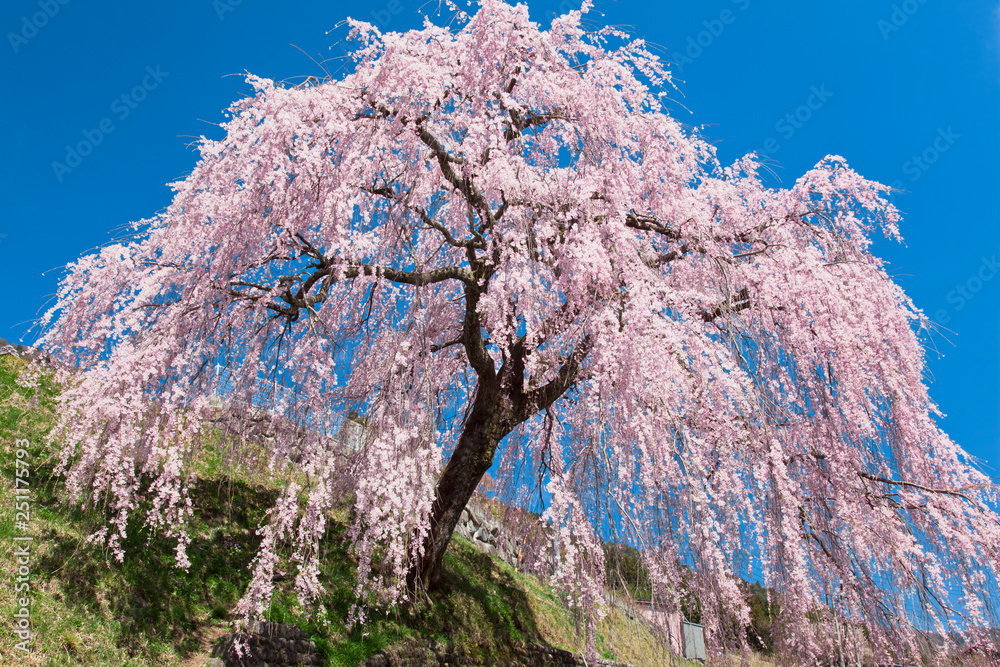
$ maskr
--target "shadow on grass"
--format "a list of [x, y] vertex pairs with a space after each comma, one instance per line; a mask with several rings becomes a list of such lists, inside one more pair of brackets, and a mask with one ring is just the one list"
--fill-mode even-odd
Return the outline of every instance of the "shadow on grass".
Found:
[[[89, 616], [105, 617], [119, 626], [120, 646], [135, 656], [149, 643], [169, 643], [181, 656], [200, 649], [201, 627], [215, 620], [224, 620], [250, 581], [249, 565], [260, 541], [253, 531], [265, 520], [265, 512], [273, 505], [278, 494], [272, 489], [256, 488], [235, 480], [199, 481], [191, 493], [195, 512], [190, 525], [191, 542], [186, 551], [191, 564], [187, 573], [174, 565], [176, 540], [153, 534], [146, 527], [133, 526], [124, 545], [125, 563], [109, 562], [110, 555], [95, 547], [83, 545], [75, 538], [51, 529], [45, 537], [48, 549], [39, 562], [40, 571], [59, 581], [67, 602]], [[94, 516], [82, 516], [79, 510], [67, 512], [65, 506], [55, 506], [51, 494], [39, 504], [75, 523], [94, 522]], [[143, 508], [134, 513], [137, 520], [144, 515]]]
[[[200, 480], [191, 491], [195, 514], [191, 521], [190, 568], [186, 573], [173, 566], [176, 541], [135, 526], [125, 543], [125, 562], [119, 565], [97, 547], [83, 545], [71, 534], [50, 528], [43, 537], [48, 547], [38, 564], [43, 577], [58, 579], [67, 603], [88, 617], [102, 617], [118, 626], [119, 646], [135, 656], [143, 655], [145, 646], [168, 644], [180, 655], [189, 655], [203, 649], [204, 631], [216, 621], [228, 620], [228, 614], [250, 583], [249, 565], [260, 544], [255, 532], [276, 500], [278, 491], [232, 479]], [[421, 602], [374, 618], [366, 625], [346, 628], [345, 621], [354, 602], [355, 564], [343, 547], [344, 524], [333, 522], [321, 546], [326, 619], [303, 616], [288, 585], [278, 589], [266, 620], [300, 625], [310, 636], [330, 665], [356, 665], [375, 653], [406, 642], [448, 644], [457, 653], [487, 664], [500, 664], [513, 659], [516, 641], [544, 643], [526, 594], [510, 569], [456, 537], [447, 553], [442, 585]], [[82, 528], [99, 525], [96, 515], [57, 504], [51, 482], [38, 499], [38, 508], [57, 522]], [[143, 517], [145, 508], [138, 509], [133, 516]]]
[[430, 594], [431, 605], [413, 619], [420, 624], [421, 633], [452, 644], [458, 653], [491, 663], [511, 658], [515, 643], [524, 641], [545, 643], [538, 626], [527, 595], [516, 579], [512, 569], [478, 550], [464, 540], [454, 537], [446, 555], [441, 587]]
[[[406, 646], [428, 647], [432, 645], [447, 646], [454, 653], [474, 659], [480, 664], [509, 664], [516, 658], [513, 651], [516, 643], [524, 641], [546, 643], [538, 627], [526, 593], [519, 584], [512, 570], [480, 552], [461, 538], [455, 538], [446, 555], [441, 586], [426, 596], [416, 595], [417, 600], [387, 613], [370, 612], [368, 623], [350, 628], [344, 626], [348, 612], [354, 601], [355, 564], [340, 547], [343, 526], [339, 524], [328, 542], [330, 550], [323, 559], [324, 582], [328, 587], [325, 603], [329, 625], [324, 630], [312, 619], [305, 620], [292, 616], [280, 602], [273, 606], [269, 619], [278, 622], [297, 622], [316, 640], [317, 647], [331, 665], [358, 665], [376, 653]], [[291, 596], [281, 598], [290, 604]]]
[[[73, 615], [102, 620], [118, 639], [118, 644], [132, 655], [143, 656], [153, 645], [170, 645], [179, 656], [199, 651], [207, 629], [225, 619], [250, 582], [249, 565], [260, 543], [254, 531], [263, 524], [279, 493], [274, 489], [221, 475], [199, 480], [190, 492], [195, 513], [190, 522], [189, 571], [178, 570], [174, 564], [176, 542], [141, 525], [149, 505], [134, 509], [122, 565], [97, 546], [82, 544], [80, 537], [107, 523], [101, 513], [61, 503], [62, 479], [53, 476], [53, 463], [43, 444], [53, 418], [55, 388], [46, 382], [36, 391], [14, 385], [22, 363], [0, 358], [0, 436], [29, 439], [34, 519], [44, 546], [37, 554], [38, 579], [57, 582], [59, 593]], [[517, 641], [545, 643], [526, 594], [513, 571], [456, 536], [447, 552], [442, 585], [422, 601], [375, 618], [365, 626], [345, 627], [348, 611], [355, 602], [356, 563], [343, 547], [344, 524], [331, 520], [320, 554], [326, 618], [304, 617], [286, 580], [276, 595], [267, 620], [298, 624], [306, 630], [332, 665], [353, 665], [382, 650], [405, 641], [450, 644], [456, 652], [490, 664], [505, 663]], [[4, 451], [0, 473], [12, 482], [16, 476], [13, 452]], [[5, 520], [0, 535], [7, 538], [14, 528]]]

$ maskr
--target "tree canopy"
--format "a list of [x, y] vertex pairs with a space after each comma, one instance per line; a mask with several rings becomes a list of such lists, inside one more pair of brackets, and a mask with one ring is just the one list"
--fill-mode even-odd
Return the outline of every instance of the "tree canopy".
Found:
[[349, 22], [358, 45], [350, 72], [292, 86], [249, 75], [255, 93], [232, 105], [222, 140], [201, 139], [199, 162], [162, 213], [136, 224], [134, 236], [72, 263], [45, 322], [44, 346], [81, 369], [64, 394], [59, 440], [70, 491], [109, 506], [109, 524], [98, 533], [116, 552], [141, 492], [152, 500], [143, 520], [178, 535], [177, 563], [185, 565], [188, 475], [214, 391], [300, 425], [272, 444], [276, 462], [293, 450], [307, 477], [289, 483], [266, 529], [242, 612], [259, 616], [270, 600], [279, 545], [292, 545], [299, 593], [305, 603], [323, 593], [316, 559], [328, 512], [340, 494], [332, 439], [349, 411], [364, 415], [371, 436], [350, 459], [355, 507], [349, 537], [358, 560], [358, 595], [377, 604], [395, 605], [416, 587], [437, 585], [444, 550], [465, 504], [488, 469], [507, 487], [541, 487], [560, 554], [554, 579], [578, 604], [599, 608], [605, 569], [602, 539], [636, 546], [655, 596], [678, 607], [689, 590], [699, 597], [704, 625], [721, 646], [727, 618], [750, 622], [740, 578], [759, 577], [782, 596], [772, 640], [785, 650], [808, 656], [818, 650], [807, 615], [830, 604], [842, 622], [863, 626], [876, 646], [917, 646], [918, 629], [964, 630], [993, 620], [1000, 544], [996, 487], [940, 428], [925, 382], [924, 317], [869, 250], [876, 232], [898, 239], [899, 212], [886, 200], [887, 186], [861, 178], [841, 157], [829, 156], [785, 189], [765, 186], [754, 154], [724, 167], [707, 139], [674, 119], [666, 106], [671, 73], [644, 43], [616, 29], [584, 29], [589, 2], [540, 28], [525, 6], [482, 0], [475, 15], [389, 35], [363, 22]]

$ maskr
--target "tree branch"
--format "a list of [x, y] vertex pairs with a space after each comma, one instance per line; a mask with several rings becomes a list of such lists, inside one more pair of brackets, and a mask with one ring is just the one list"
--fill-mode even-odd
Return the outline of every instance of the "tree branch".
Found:
[[859, 477], [873, 481], [890, 485], [903, 486], [917, 489], [929, 493], [948, 495], [958, 497], [963, 499], [975, 506], [976, 504], [973, 500], [966, 495], [958, 491], [946, 489], [936, 489], [919, 484], [900, 480], [893, 480], [883, 477], [861, 472], [858, 472]]
[[542, 125], [552, 120], [560, 119], [565, 120], [572, 120], [565, 116], [558, 110], [537, 114], [530, 112], [523, 115], [515, 109], [510, 109], [508, 112], [511, 118], [511, 123], [507, 124], [504, 134], [505, 140], [509, 143], [521, 136], [524, 130], [534, 126]]
[[710, 322], [723, 315], [735, 313], [749, 308], [751, 304], [748, 288], [743, 288], [737, 292], [734, 300], [716, 306], [710, 311], [703, 310], [699, 313], [705, 322]]
[[430, 352], [436, 352], [458, 344], [463, 344], [464, 340], [462, 337], [457, 339], [451, 340], [444, 343], [439, 344], [435, 344], [430, 347]]
[[482, 382], [494, 383], [496, 378], [496, 370], [492, 359], [487, 352], [483, 338], [480, 319], [477, 309], [480, 296], [477, 285], [467, 283], [465, 287], [466, 309], [463, 325], [463, 342], [470, 364], [479, 376]]
[[681, 236], [680, 232], [665, 225], [656, 218], [652, 216], [636, 214], [633, 210], [626, 215], [625, 222], [627, 227], [644, 231], [651, 231], [663, 235], [672, 240], [680, 240]]
[[575, 383], [582, 363], [593, 347], [593, 338], [588, 333], [575, 347], [552, 380], [545, 385], [525, 394], [519, 416], [523, 417], [521, 421], [540, 411], [549, 407]]
[[[268, 308], [294, 321], [298, 318], [300, 309], [310, 309], [326, 300], [331, 286], [335, 283], [345, 279], [353, 279], [363, 275], [384, 278], [392, 282], [414, 286], [424, 286], [452, 279], [456, 279], [466, 283], [476, 283], [473, 274], [467, 269], [459, 267], [444, 267], [421, 272], [409, 272], [387, 267], [351, 261], [336, 263], [330, 260], [323, 260], [318, 269], [311, 274], [294, 294], [289, 289], [277, 296], [289, 306], [271, 302], [267, 304]], [[233, 290], [232, 287], [244, 284], [240, 281], [230, 282], [230, 294], [243, 299], [256, 300], [265, 295], [250, 295]], [[322, 280], [322, 286], [316, 293], [309, 295], [315, 284]]]
[[417, 135], [423, 143], [429, 147], [436, 157], [442, 173], [447, 181], [464, 194], [471, 205], [477, 209], [492, 229], [496, 224], [496, 219], [484, 197], [475, 186], [470, 178], [458, 177], [451, 165], [455, 160], [438, 140], [427, 129], [423, 124], [423, 119], [417, 119], [416, 126]]
[[692, 250], [691, 244], [682, 244], [678, 250], [672, 250], [657, 257], [649, 259], [643, 258], [643, 263], [650, 268], [656, 269], [680, 258]]
[[381, 196], [401, 204], [409, 210], [417, 214], [423, 223], [441, 233], [447, 243], [455, 247], [481, 249], [485, 249], [485, 241], [479, 234], [474, 235], [478, 238], [460, 240], [456, 239], [444, 225], [432, 219], [422, 207], [412, 205], [406, 202], [406, 195], [395, 191], [386, 186], [378, 187], [363, 187], [361, 189], [371, 194]]

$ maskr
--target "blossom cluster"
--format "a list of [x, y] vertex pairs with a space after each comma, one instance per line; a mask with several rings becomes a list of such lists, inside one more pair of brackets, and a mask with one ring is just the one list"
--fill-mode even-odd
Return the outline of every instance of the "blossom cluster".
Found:
[[[281, 431], [269, 443], [270, 466], [299, 466], [269, 519], [241, 610], [249, 620], [266, 610], [281, 549], [289, 547], [302, 603], [323, 595], [316, 554], [340, 488], [335, 472], [342, 463], [355, 481], [350, 541], [359, 564], [357, 621], [371, 605], [397, 605], [449, 516], [440, 483], [463, 475], [445, 462], [469, 460], [480, 478], [496, 460], [503, 486], [537, 488], [557, 540], [555, 581], [580, 606], [599, 609], [604, 568], [601, 542], [614, 536], [639, 548], [658, 600], [673, 606], [696, 594], [714, 647], [741, 646], [744, 635], [729, 631], [749, 618], [741, 582], [759, 575], [781, 595], [779, 647], [806, 658], [822, 652], [809, 619], [823, 609], [845, 627], [862, 628], [883, 658], [919, 650], [919, 628], [960, 632], [987, 623], [999, 600], [1000, 544], [996, 486], [938, 426], [939, 413], [927, 391], [922, 333], [927, 321], [870, 251], [875, 234], [899, 239], [899, 213], [886, 199], [888, 187], [861, 177], [840, 157], [828, 156], [787, 188], [768, 187], [754, 154], [722, 166], [711, 143], [672, 118], [662, 99], [671, 74], [645, 44], [615, 29], [585, 30], [589, 2], [541, 28], [523, 6], [483, 0], [476, 13], [450, 25], [383, 35], [375, 26], [353, 21], [354, 69], [341, 78], [288, 87], [251, 75], [255, 94], [232, 105], [223, 140], [201, 140], [201, 159], [162, 214], [136, 224], [134, 237], [71, 264], [46, 323], [43, 346], [81, 371], [67, 379], [59, 428], [52, 432], [71, 494], [107, 507], [107, 524], [98, 534], [118, 558], [145, 478], [153, 505], [143, 520], [178, 537], [177, 563], [184, 567], [191, 468], [203, 446], [214, 393]], [[355, 412], [371, 433], [340, 465], [332, 463], [341, 416]], [[454, 487], [469, 496], [478, 478], [465, 477]]]

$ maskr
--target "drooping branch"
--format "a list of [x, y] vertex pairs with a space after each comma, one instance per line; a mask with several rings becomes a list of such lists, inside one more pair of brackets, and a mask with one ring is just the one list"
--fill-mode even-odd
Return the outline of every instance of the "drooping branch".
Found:
[[967, 495], [958, 490], [942, 489], [938, 489], [907, 481], [899, 480], [894, 480], [880, 476], [859, 472], [858, 476], [865, 479], [889, 485], [902, 486], [916, 489], [928, 493], [947, 495], [958, 497], [965, 500], [974, 506], [977, 504]]
[[495, 227], [497, 223], [494, 213], [482, 194], [475, 185], [471, 178], [464, 178], [457, 175], [452, 167], [454, 160], [445, 148], [425, 126], [422, 119], [416, 121], [417, 135], [422, 142], [430, 148], [437, 160], [442, 173], [447, 181], [464, 195], [469, 203], [479, 212], [485, 222], [491, 228]]
[[[443, 267], [426, 271], [405, 271], [394, 268], [352, 261], [323, 260], [320, 265], [303, 283], [295, 293], [287, 289], [278, 296], [287, 306], [271, 301], [266, 305], [269, 309], [292, 320], [296, 320], [301, 309], [308, 310], [325, 301], [333, 284], [346, 279], [354, 279], [360, 276], [373, 276], [401, 284], [413, 286], [424, 286], [453, 279], [468, 283], [475, 283], [475, 278], [469, 270], [461, 267]], [[230, 294], [233, 298], [256, 300], [268, 294], [250, 294], [234, 289], [238, 287], [249, 287], [265, 290], [263, 286], [239, 280], [234, 280], [229, 283]], [[298, 279], [284, 276], [278, 282], [282, 284]], [[309, 294], [320, 280], [323, 284], [316, 292]]]
[[381, 196], [401, 204], [411, 211], [417, 214], [421, 221], [429, 227], [441, 233], [447, 243], [454, 247], [483, 250], [486, 246], [485, 241], [480, 235], [473, 230], [473, 238], [459, 240], [454, 237], [445, 225], [433, 219], [422, 207], [414, 205], [408, 203], [407, 198], [408, 193], [400, 193], [386, 186], [380, 187], [363, 187], [362, 190], [375, 195]]
[[743, 288], [735, 294], [733, 299], [721, 304], [717, 305], [710, 310], [703, 310], [699, 313], [705, 322], [710, 322], [723, 315], [736, 313], [750, 308], [751, 302], [748, 288]]

